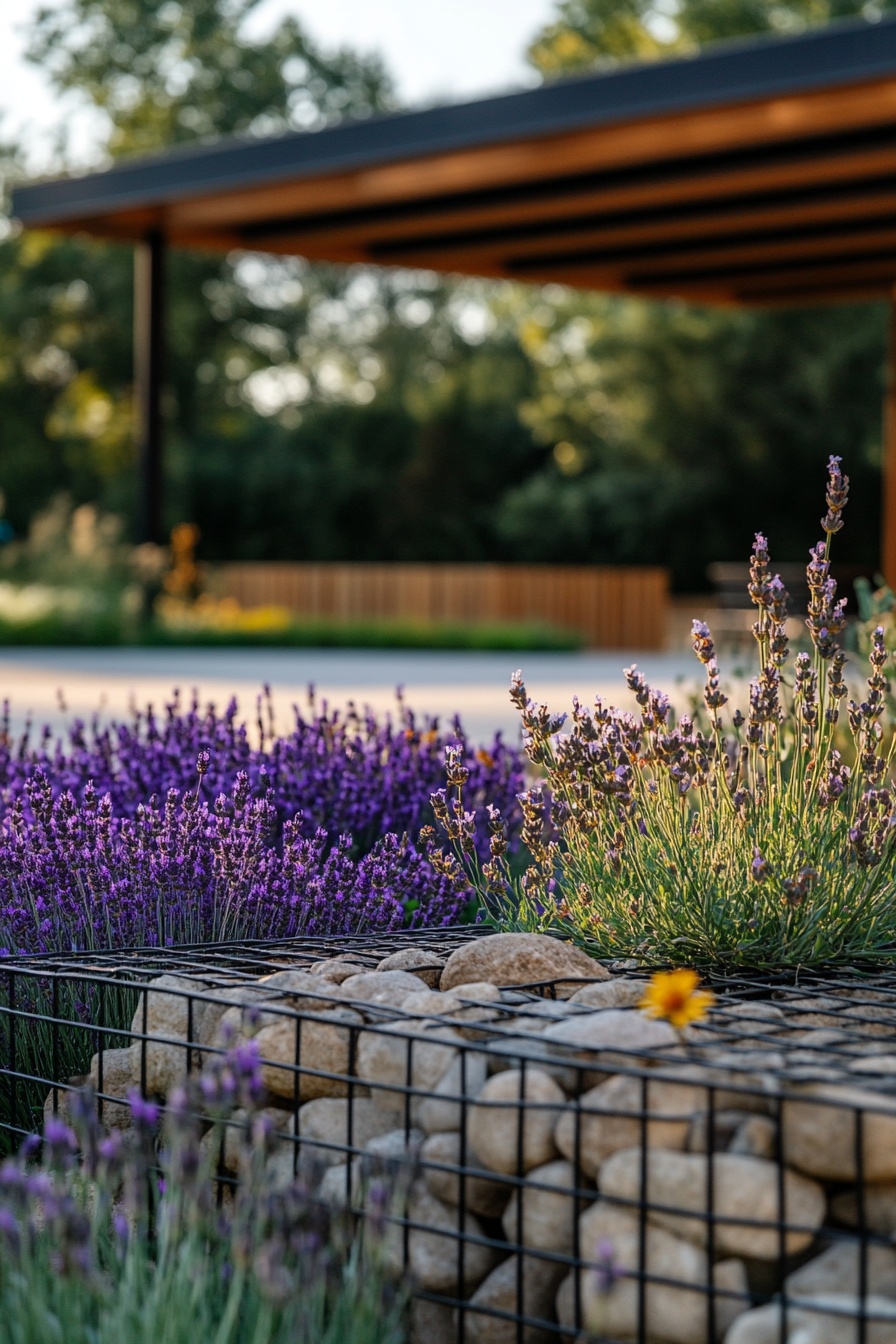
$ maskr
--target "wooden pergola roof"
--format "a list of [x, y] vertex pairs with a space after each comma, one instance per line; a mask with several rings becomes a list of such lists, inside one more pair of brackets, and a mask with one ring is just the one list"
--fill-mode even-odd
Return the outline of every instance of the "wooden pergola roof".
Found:
[[14, 194], [13, 212], [25, 224], [135, 241], [159, 230], [171, 244], [183, 247], [267, 250], [331, 261], [389, 264], [722, 303], [761, 304], [888, 295], [896, 281], [896, 20], [840, 25], [792, 38], [736, 43], [688, 58], [603, 73], [501, 97], [271, 138], [231, 140], [118, 164], [104, 172], [20, 188]]
[[[896, 18], [839, 25], [797, 36], [724, 45], [687, 58], [615, 70], [477, 102], [364, 120], [320, 131], [228, 140], [117, 164], [102, 172], [20, 187], [13, 194], [13, 213], [24, 225], [138, 243], [136, 379], [140, 406], [139, 441], [143, 537], [157, 538], [161, 529], [162, 465], [160, 391], [164, 358], [163, 270], [166, 246], [269, 251], [328, 261], [413, 267], [727, 305], [767, 306], [892, 296], [896, 287]], [[893, 391], [886, 438], [882, 554], [883, 571], [896, 583], [896, 395]]]

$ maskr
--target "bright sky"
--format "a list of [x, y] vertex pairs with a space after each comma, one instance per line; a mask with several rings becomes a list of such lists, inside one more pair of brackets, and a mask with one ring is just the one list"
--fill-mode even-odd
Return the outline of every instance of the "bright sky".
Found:
[[[327, 46], [349, 45], [363, 51], [379, 50], [397, 82], [401, 98], [408, 104], [460, 100], [532, 81], [523, 56], [528, 41], [555, 10], [553, 0], [263, 0], [251, 23], [260, 32], [283, 14], [294, 13], [314, 37]], [[79, 155], [88, 153], [91, 136], [91, 120], [78, 110], [78, 104], [64, 104], [49, 91], [39, 72], [24, 62], [22, 30], [42, 0], [0, 0], [0, 134], [23, 133], [35, 164], [46, 158], [52, 145], [52, 130], [64, 121], [74, 128], [73, 150]]]

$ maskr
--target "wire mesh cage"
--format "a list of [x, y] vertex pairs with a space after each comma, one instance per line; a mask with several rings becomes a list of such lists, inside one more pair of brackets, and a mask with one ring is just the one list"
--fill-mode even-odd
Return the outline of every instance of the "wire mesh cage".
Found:
[[[634, 1344], [893, 1344], [896, 1324], [896, 976], [844, 972], [832, 977], [732, 978], [716, 985], [717, 1002], [706, 1020], [680, 1030], [637, 1011], [645, 976], [628, 967], [595, 968], [595, 977], [506, 986], [469, 979], [442, 991], [443, 970], [481, 929], [10, 959], [0, 965], [0, 1135], [9, 1149], [53, 1112], [65, 1113], [71, 1089], [89, 1080], [106, 1127], [127, 1127], [129, 1089], [164, 1101], [176, 1084], [239, 1041], [257, 1042], [271, 1145], [265, 1164], [272, 1185], [313, 1172], [315, 1198], [362, 1213], [374, 1170], [394, 1173], [398, 1197], [387, 1213], [387, 1251], [412, 1282], [411, 1339], [433, 1344], [525, 1344], [587, 1338]], [[249, 1141], [247, 1114], [235, 1112], [214, 1139], [220, 1198], [238, 1181]]]

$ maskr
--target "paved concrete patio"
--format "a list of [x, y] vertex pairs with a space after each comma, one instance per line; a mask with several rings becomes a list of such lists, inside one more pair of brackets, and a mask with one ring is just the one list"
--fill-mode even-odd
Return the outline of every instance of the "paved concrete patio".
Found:
[[408, 704], [419, 712], [438, 715], [444, 720], [459, 712], [470, 735], [482, 741], [499, 729], [515, 737], [518, 719], [507, 697], [512, 671], [521, 665], [531, 696], [566, 710], [574, 693], [589, 701], [596, 693], [619, 704], [632, 705], [621, 670], [635, 661], [653, 683], [682, 699], [697, 682], [701, 670], [692, 654], [678, 652], [665, 654], [628, 652], [569, 654], [466, 653], [422, 651], [138, 649], [8, 649], [0, 652], [0, 696], [11, 701], [13, 725], [19, 731], [29, 714], [36, 724], [50, 723], [57, 733], [74, 717], [120, 717], [132, 703], [163, 705], [177, 685], [186, 693], [198, 688], [201, 699], [222, 705], [235, 694], [244, 717], [253, 720], [255, 699], [263, 682], [271, 685], [279, 727], [289, 727], [292, 703], [304, 705], [307, 685], [314, 682], [319, 695], [341, 705], [351, 698], [382, 713], [393, 707], [395, 686], [403, 685]]

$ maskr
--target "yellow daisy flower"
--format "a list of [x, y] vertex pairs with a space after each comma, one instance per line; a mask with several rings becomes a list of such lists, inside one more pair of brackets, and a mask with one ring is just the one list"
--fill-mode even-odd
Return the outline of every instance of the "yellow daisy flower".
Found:
[[690, 1023], [704, 1020], [715, 1001], [715, 996], [711, 991], [699, 989], [700, 977], [694, 970], [679, 969], [669, 972], [659, 972], [654, 974], [638, 1006], [650, 1017], [668, 1020], [673, 1027], [680, 1030]]

